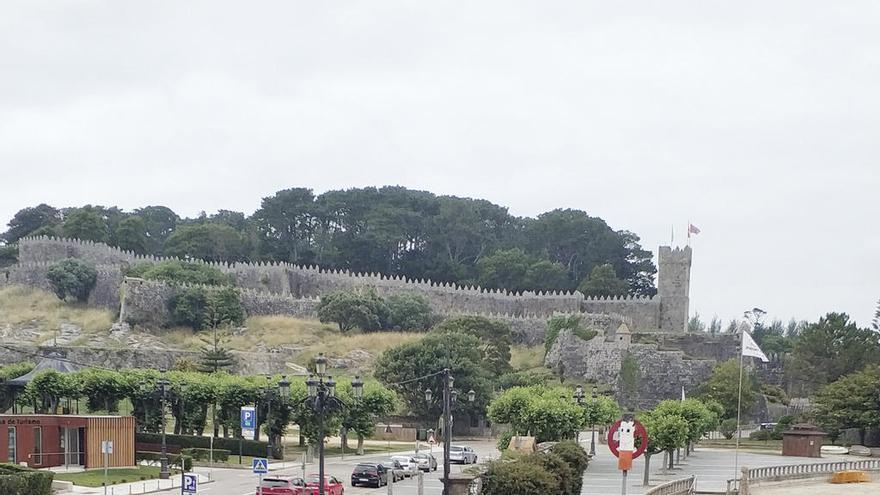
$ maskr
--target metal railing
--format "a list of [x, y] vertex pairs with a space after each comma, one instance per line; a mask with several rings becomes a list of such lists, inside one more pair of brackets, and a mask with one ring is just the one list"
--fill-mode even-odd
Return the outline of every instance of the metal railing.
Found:
[[645, 495], [693, 495], [696, 487], [696, 476], [690, 476], [690, 477], [665, 483], [652, 488], [645, 492]]
[[750, 469], [746, 467], [742, 467], [742, 478], [727, 481], [727, 495], [733, 494], [748, 495], [748, 488], [751, 483], [760, 482], [768, 482], [822, 477], [838, 471], [853, 470], [880, 471], [880, 459], [852, 461], [839, 461], [833, 462], [769, 466]]

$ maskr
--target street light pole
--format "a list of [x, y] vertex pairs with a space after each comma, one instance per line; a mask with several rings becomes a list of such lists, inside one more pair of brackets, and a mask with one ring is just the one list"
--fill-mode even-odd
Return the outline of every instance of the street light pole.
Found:
[[265, 418], [267, 435], [268, 439], [267, 444], [267, 459], [273, 458], [273, 437], [271, 429], [270, 417], [271, 407], [272, 391], [270, 386], [272, 377], [267, 375], [266, 380], [267, 378], [265, 396], [267, 403], [267, 409]]
[[592, 392], [592, 398], [590, 423], [591, 431], [591, 442], [590, 455], [595, 457], [596, 453], [596, 439], [595, 424], [597, 392], [598, 392], [597, 387], [593, 385]]
[[167, 390], [169, 383], [165, 377], [165, 369], [160, 370], [161, 376], [158, 385], [160, 397], [161, 434], [161, 447], [160, 470], [160, 479], [169, 479], [170, 474], [167, 455], [166, 432], [166, 414], [165, 414]]
[[443, 481], [443, 495], [449, 495], [449, 476], [451, 467], [450, 458], [451, 436], [451, 391], [454, 383], [454, 379], [449, 369], [444, 369], [443, 374], [443, 392], [442, 396], [443, 404], [443, 442], [444, 446], [443, 461], [444, 468]]

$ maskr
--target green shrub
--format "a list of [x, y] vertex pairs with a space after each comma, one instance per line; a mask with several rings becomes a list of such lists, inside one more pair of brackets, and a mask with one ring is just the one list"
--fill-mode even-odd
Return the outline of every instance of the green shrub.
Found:
[[[182, 454], [190, 456], [196, 461], [207, 461], [211, 460], [211, 450], [204, 448], [186, 448], [181, 451]], [[224, 449], [215, 449], [213, 451], [213, 460], [216, 462], [227, 462], [230, 455], [230, 450]]]
[[94, 267], [77, 259], [70, 258], [55, 263], [48, 269], [46, 276], [54, 292], [63, 301], [69, 297], [81, 302], [86, 301], [97, 280], [97, 273]]
[[503, 460], [489, 462], [481, 495], [545, 495], [558, 493], [559, 482], [555, 475], [547, 471], [543, 465], [534, 461], [530, 456], [524, 456], [511, 461]]
[[510, 441], [514, 434], [512, 430], [509, 430], [504, 432], [500, 435], [496, 445], [499, 451], [505, 451], [509, 448]]
[[758, 430], [749, 434], [749, 440], [757, 440], [766, 441], [772, 438], [772, 430]]
[[558, 489], [554, 492], [562, 495], [580, 495], [580, 485], [577, 481], [582, 475], [575, 473], [571, 466], [560, 456], [551, 452], [547, 453], [539, 453], [532, 456], [527, 456], [533, 458], [528, 462], [534, 462], [542, 465], [545, 469], [556, 477]]
[[[241, 440], [242, 451], [242, 455], [258, 457], [264, 457], [267, 451], [267, 442], [233, 438], [226, 438], [221, 437], [213, 439], [213, 445], [216, 453], [218, 449], [230, 451], [230, 455], [238, 455], [239, 451], [239, 443]], [[166, 435], [166, 444], [178, 446], [182, 449], [194, 448], [205, 449], [210, 449], [210, 437], [204, 436], [176, 435]], [[136, 434], [136, 442], [142, 443], [161, 444], [161, 434], [145, 433], [140, 432]]]
[[126, 271], [126, 276], [177, 283], [199, 284], [206, 285], [219, 285], [224, 286], [233, 284], [233, 278], [218, 269], [203, 263], [197, 263], [174, 260], [170, 260], [157, 263], [140, 263], [133, 266]]
[[571, 469], [573, 474], [572, 487], [572, 493], [579, 494], [581, 490], [583, 475], [587, 468], [590, 460], [588, 453], [576, 442], [571, 440], [567, 440], [556, 444], [552, 447], [551, 452], [559, 457], [568, 464]]
[[432, 314], [432, 310], [427, 299], [423, 296], [415, 294], [397, 294], [388, 296], [385, 300], [388, 310], [388, 320], [385, 326], [386, 329], [408, 331], [406, 330], [425, 331], [430, 327], [433, 321]]
[[54, 473], [47, 471], [40, 471], [25, 467], [12, 464], [0, 464], [0, 494], [5, 495], [52, 495], [52, 490], [51, 485], [54, 477]]

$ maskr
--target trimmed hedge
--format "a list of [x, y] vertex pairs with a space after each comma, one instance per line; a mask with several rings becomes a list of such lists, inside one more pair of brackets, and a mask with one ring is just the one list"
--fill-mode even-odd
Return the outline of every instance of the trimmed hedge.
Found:
[[[210, 437], [206, 436], [174, 435], [166, 434], [166, 443], [179, 446], [183, 449], [210, 449]], [[249, 440], [241, 440], [242, 444], [242, 454], [247, 456], [258, 457], [265, 457], [268, 446], [268, 442]], [[239, 451], [239, 438], [228, 438], [218, 437], [213, 440], [214, 451], [221, 450], [227, 450], [232, 454], [237, 455]], [[136, 433], [136, 442], [148, 443], [161, 444], [161, 435], [150, 433]]]
[[53, 472], [45, 471], [40, 471], [25, 467], [12, 464], [0, 464], [0, 494], [5, 495], [52, 495], [52, 483], [54, 476]]
[[[181, 451], [182, 454], [192, 457], [193, 460], [198, 461], [207, 461], [211, 460], [211, 449], [195, 448], [186, 448]], [[213, 451], [213, 460], [219, 462], [227, 462], [231, 453], [228, 449], [215, 449]]]
[[[192, 471], [193, 460], [192, 456], [167, 453], [167, 455], [169, 466], [179, 468], [182, 456], [184, 465], [184, 471], [187, 472]], [[160, 463], [162, 455], [160, 452], [136, 452], [136, 457], [135, 455], [136, 462], [145, 461]]]

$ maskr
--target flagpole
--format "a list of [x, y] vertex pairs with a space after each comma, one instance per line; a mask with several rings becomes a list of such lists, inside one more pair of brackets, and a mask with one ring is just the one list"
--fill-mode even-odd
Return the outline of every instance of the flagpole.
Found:
[[690, 247], [691, 229], [691, 225], [690, 220], [688, 220], [687, 231], [687, 246]]
[[734, 479], [738, 479], [738, 452], [741, 434], [741, 405], [742, 385], [743, 379], [744, 343], [743, 345], [744, 339], [745, 331], [743, 328], [741, 339], [740, 366], [738, 393], [736, 429], [735, 452]]
[[675, 224], [671, 225], [671, 237], [670, 246], [674, 247], [674, 225]]

